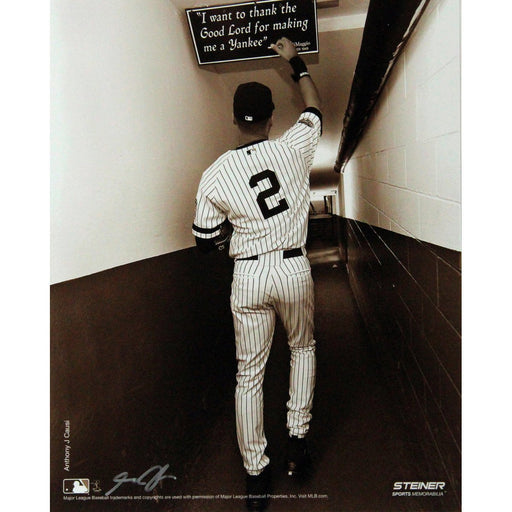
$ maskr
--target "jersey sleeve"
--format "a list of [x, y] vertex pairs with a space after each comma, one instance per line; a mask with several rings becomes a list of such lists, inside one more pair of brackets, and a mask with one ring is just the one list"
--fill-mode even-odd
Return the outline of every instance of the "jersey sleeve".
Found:
[[202, 191], [200, 186], [196, 198], [196, 209], [194, 222], [192, 228], [192, 232], [195, 237], [206, 239], [214, 238], [220, 235], [223, 222], [226, 220], [226, 214], [217, 208], [210, 198]]
[[311, 167], [320, 136], [322, 132], [322, 114], [318, 109], [310, 107], [303, 111], [295, 124], [280, 137], [278, 141], [300, 151], [305, 159], [308, 166]]

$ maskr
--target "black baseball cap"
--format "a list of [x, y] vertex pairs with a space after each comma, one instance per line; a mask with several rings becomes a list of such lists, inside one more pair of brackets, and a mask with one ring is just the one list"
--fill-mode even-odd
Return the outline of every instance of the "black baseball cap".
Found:
[[266, 86], [257, 82], [250, 82], [239, 85], [235, 93], [233, 103], [233, 112], [235, 117], [242, 121], [253, 123], [261, 121], [270, 118], [274, 109], [271, 90]]

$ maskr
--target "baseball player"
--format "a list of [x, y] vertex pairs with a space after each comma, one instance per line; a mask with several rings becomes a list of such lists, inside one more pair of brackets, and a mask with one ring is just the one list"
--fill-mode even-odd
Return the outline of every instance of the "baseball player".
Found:
[[231, 224], [233, 230], [229, 248], [230, 257], [235, 258], [231, 297], [231, 303], [236, 341], [236, 354], [238, 367], [235, 397], [237, 438], [247, 477], [247, 505], [250, 510], [261, 510], [265, 508], [270, 487], [269, 458], [265, 451], [267, 445], [263, 424], [263, 378], [275, 326], [275, 315], [279, 315], [286, 330], [291, 353], [287, 426], [289, 433], [289, 445], [287, 451], [287, 469], [290, 476], [301, 474], [309, 458], [305, 439], [309, 427], [315, 382], [316, 359], [313, 332], [314, 298], [310, 264], [305, 251], [310, 195], [309, 174], [321, 132], [322, 119], [319, 95], [304, 63], [290, 39], [282, 38], [270, 47], [290, 63], [306, 108], [293, 126], [277, 139], [268, 140], [274, 107], [270, 88], [255, 82], [241, 84], [236, 91], [233, 102], [234, 121], [239, 131], [239, 147], [223, 154], [202, 175], [196, 198], [196, 212], [193, 229], [198, 247], [205, 251], [214, 250], [226, 218]]

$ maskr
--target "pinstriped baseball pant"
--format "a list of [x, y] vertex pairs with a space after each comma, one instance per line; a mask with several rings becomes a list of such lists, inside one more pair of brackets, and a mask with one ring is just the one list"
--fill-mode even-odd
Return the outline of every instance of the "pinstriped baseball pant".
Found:
[[283, 259], [282, 250], [258, 256], [258, 260], [235, 260], [231, 297], [231, 302], [236, 340], [236, 354], [238, 365], [235, 397], [237, 438], [245, 469], [250, 474], [259, 474], [270, 461], [264, 452], [267, 444], [264, 432], [263, 411], [263, 381], [265, 369], [271, 346], [277, 313], [280, 317], [286, 330], [291, 353], [290, 364], [289, 399], [287, 403], [287, 426], [290, 434], [302, 437], [308, 432], [314, 391], [316, 366], [315, 342], [313, 338], [314, 292], [309, 260], [305, 256]]

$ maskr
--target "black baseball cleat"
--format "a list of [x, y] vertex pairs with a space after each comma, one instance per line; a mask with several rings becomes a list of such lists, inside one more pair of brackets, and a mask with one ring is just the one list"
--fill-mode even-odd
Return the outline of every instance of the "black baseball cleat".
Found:
[[301, 478], [307, 476], [311, 466], [311, 457], [310, 457], [305, 438], [299, 438], [295, 436], [290, 436], [288, 441], [286, 462], [287, 466], [287, 472], [288, 476]]
[[247, 510], [256, 512], [265, 510], [268, 504], [268, 495], [270, 491], [270, 467], [267, 465], [259, 475], [247, 475], [246, 480], [247, 499], [246, 500]]

